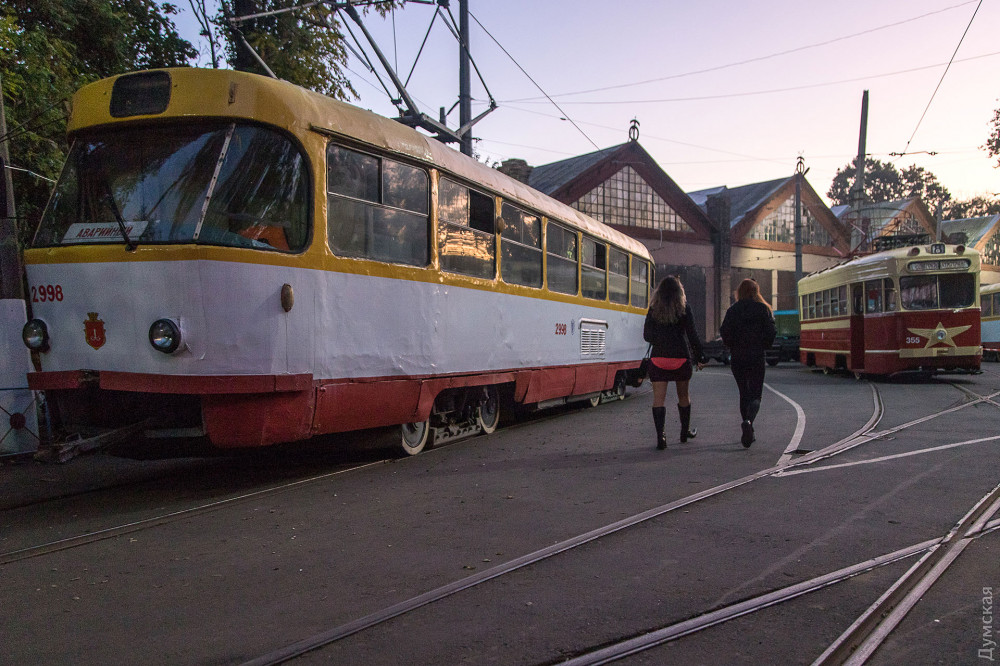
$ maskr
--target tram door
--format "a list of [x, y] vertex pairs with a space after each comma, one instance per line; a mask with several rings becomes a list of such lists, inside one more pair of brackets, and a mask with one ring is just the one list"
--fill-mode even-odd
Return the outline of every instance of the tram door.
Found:
[[865, 302], [863, 284], [859, 283], [851, 286], [852, 297], [851, 301], [852, 305], [850, 317], [850, 354], [849, 369], [853, 371], [863, 370], [865, 361], [864, 344], [865, 337], [864, 326], [865, 321], [864, 314]]

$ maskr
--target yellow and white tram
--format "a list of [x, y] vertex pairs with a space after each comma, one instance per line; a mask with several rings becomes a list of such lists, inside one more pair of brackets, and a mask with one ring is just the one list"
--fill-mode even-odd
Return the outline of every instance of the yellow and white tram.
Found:
[[434, 433], [495, 429], [502, 400], [535, 406], [620, 395], [643, 354], [642, 327], [652, 279], [650, 256], [642, 244], [395, 121], [283, 82], [235, 71], [182, 68], [130, 73], [85, 86], [75, 95], [68, 130], [73, 147], [25, 260], [33, 315], [23, 331], [26, 344], [37, 352], [29, 386], [45, 391], [58, 427], [114, 427], [142, 422], [149, 437], [200, 437], [219, 447], [263, 446], [328, 433], [399, 425], [403, 450], [416, 454]]
[[980, 257], [976, 251], [961, 245], [933, 244], [900, 248], [856, 258], [805, 277], [798, 282], [801, 327], [800, 350], [801, 361], [806, 365], [877, 375], [888, 375], [907, 371], [934, 372], [940, 370], [979, 370], [982, 354], [978, 300]]
[[1000, 282], [981, 286], [980, 291], [981, 325], [981, 332], [984, 360], [1000, 361]]

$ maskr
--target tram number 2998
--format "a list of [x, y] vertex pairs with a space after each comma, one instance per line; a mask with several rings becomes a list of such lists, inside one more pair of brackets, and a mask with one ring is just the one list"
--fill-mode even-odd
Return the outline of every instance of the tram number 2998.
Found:
[[567, 324], [559, 324], [558, 322], [555, 326], [555, 335], [567, 335]]

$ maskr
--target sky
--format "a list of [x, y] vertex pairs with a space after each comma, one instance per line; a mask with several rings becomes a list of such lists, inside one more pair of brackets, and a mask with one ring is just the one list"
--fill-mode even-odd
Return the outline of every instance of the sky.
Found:
[[[685, 192], [724, 185], [733, 187], [790, 176], [802, 156], [810, 184], [824, 199], [837, 170], [851, 163], [858, 151], [863, 91], [869, 90], [867, 154], [901, 169], [917, 164], [933, 173], [956, 199], [1000, 195], [1000, 168], [984, 149], [1000, 99], [999, 0], [842, 0], [835, 2], [702, 0], [469, 0], [472, 56], [482, 80], [473, 71], [473, 116], [486, 109], [490, 94], [499, 107], [474, 126], [476, 156], [491, 163], [519, 157], [534, 167], [627, 142], [630, 120], [639, 120], [639, 142]], [[410, 3], [385, 19], [373, 13], [363, 18], [366, 26], [407, 85], [420, 110], [434, 118], [458, 100], [458, 44], [439, 16], [433, 23], [435, 5]], [[352, 103], [392, 118], [398, 113], [375, 75], [352, 53], [347, 73], [359, 96]], [[178, 3], [183, 13], [175, 19], [181, 34], [208, 56], [186, 3]], [[448, 117], [449, 127], [458, 127], [457, 106]], [[451, 0], [451, 14], [458, 20], [458, 0]]]

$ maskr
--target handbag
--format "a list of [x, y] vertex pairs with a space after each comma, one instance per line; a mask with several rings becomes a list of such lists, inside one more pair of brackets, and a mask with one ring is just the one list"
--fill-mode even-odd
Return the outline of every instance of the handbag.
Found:
[[652, 345], [650, 344], [644, 357], [641, 361], [637, 373], [638, 379], [643, 380], [647, 378], [651, 361], [651, 353]]

